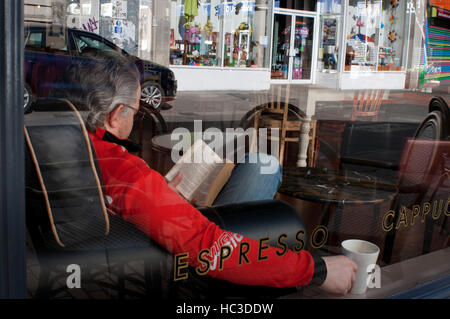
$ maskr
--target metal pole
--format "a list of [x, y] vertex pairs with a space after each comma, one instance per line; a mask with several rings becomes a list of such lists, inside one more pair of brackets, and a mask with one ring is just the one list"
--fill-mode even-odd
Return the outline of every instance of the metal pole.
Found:
[[26, 298], [26, 260], [25, 256], [26, 246], [25, 219], [24, 190], [24, 161], [23, 116], [23, 83], [24, 71], [23, 67], [24, 55], [23, 51], [24, 39], [23, 15], [24, 7], [23, 0], [2, 0], [0, 4], [0, 148], [0, 298]]

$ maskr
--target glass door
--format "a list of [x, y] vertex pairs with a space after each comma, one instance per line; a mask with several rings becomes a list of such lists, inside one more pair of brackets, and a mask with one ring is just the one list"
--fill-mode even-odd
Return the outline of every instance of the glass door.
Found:
[[295, 81], [298, 80], [311, 80], [312, 73], [313, 59], [314, 26], [315, 18], [302, 16], [295, 16], [295, 32], [293, 41], [292, 60], [293, 58], [292, 74], [291, 79]]
[[301, 82], [310, 83], [312, 79], [314, 38], [315, 17], [305, 16], [292, 13], [274, 13], [274, 19], [273, 42], [272, 54], [271, 73], [271, 80], [275, 81], [290, 82]]
[[292, 16], [287, 14], [274, 14], [274, 21], [273, 44], [272, 54], [271, 73], [271, 79], [276, 80], [289, 80], [290, 60], [291, 32]]

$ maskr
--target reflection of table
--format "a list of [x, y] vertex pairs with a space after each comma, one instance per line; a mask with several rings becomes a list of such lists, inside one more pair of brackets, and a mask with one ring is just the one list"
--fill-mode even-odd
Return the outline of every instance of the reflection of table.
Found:
[[171, 169], [174, 164], [171, 158], [171, 154], [172, 148], [177, 142], [171, 140], [171, 134], [161, 134], [163, 135], [158, 135], [152, 138], [151, 141], [152, 154], [151, 159], [151, 167], [155, 170], [164, 175]]
[[[336, 90], [328, 88], [308, 88], [307, 92], [306, 105], [306, 116], [302, 119], [304, 123], [303, 122], [301, 134], [300, 148], [298, 156], [297, 167], [306, 167], [307, 165], [306, 158], [307, 160], [307, 150], [309, 142], [310, 125], [312, 117], [315, 115], [316, 109], [316, 101], [332, 101], [349, 100], [353, 100], [356, 90]], [[389, 92], [387, 91], [383, 94], [383, 99], [387, 99]]]
[[320, 88], [308, 88], [307, 92], [306, 107], [306, 116], [302, 118], [303, 122], [301, 133], [301, 137], [300, 141], [297, 165], [299, 167], [306, 167], [307, 165], [306, 158], [307, 160], [307, 152], [309, 141], [309, 137], [311, 126], [310, 124], [313, 116], [315, 115], [317, 101], [334, 101], [347, 99], [352, 100], [354, 95], [354, 91], [350, 90], [335, 90], [327, 88], [326, 89]]
[[[396, 193], [396, 187], [393, 185], [366, 175], [356, 172], [343, 172], [323, 169], [311, 168], [283, 168], [283, 182], [278, 192], [300, 199], [324, 204], [321, 219], [321, 225], [328, 226], [330, 215], [334, 214], [333, 218], [334, 222], [332, 226], [334, 230], [338, 231], [340, 227], [342, 214], [344, 205], [376, 205], [378, 209], [380, 204], [384, 202], [393, 200]], [[376, 214], [380, 214], [377, 209]]]

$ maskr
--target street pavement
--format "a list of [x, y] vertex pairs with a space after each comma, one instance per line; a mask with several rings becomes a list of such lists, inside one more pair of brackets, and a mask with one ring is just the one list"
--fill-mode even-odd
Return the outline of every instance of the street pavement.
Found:
[[[281, 97], [278, 96], [279, 86], [274, 84], [269, 91], [182, 91], [177, 93], [176, 99], [160, 112], [170, 129], [196, 120], [200, 120], [211, 125], [219, 123], [223, 127], [236, 127], [244, 115], [250, 110], [261, 103], [269, 101], [278, 101], [285, 102], [285, 96], [286, 86], [281, 86]], [[399, 122], [420, 123], [428, 113], [428, 103], [433, 96], [439, 95], [450, 101], [450, 95], [447, 87], [434, 88], [431, 93], [405, 90], [390, 91], [387, 100], [383, 101], [378, 121], [389, 122]], [[316, 112], [312, 119], [321, 120], [339, 120], [346, 121], [351, 119], [352, 107], [352, 101], [341, 101], [337, 96], [336, 101], [316, 102]], [[72, 117], [55, 108], [46, 110], [42, 108], [25, 116], [26, 122], [43, 123], [66, 120]], [[306, 85], [291, 85], [289, 102], [299, 107], [301, 111], [306, 111], [306, 104], [307, 90], [312, 86]]]
[[[269, 91], [184, 91], [178, 92], [176, 100], [171, 102], [170, 109], [162, 110], [162, 114], [167, 123], [187, 122], [196, 120], [213, 121], [239, 122], [245, 113], [265, 101], [278, 101], [285, 102], [286, 85], [281, 87], [281, 97], [278, 97], [278, 85], [273, 85]], [[438, 95], [449, 98], [448, 91], [446, 87], [439, 90], [435, 89], [431, 93], [415, 91], [401, 90], [390, 91], [387, 100], [383, 101], [380, 112], [379, 121], [394, 122], [421, 122], [428, 112], [428, 103], [433, 96]], [[313, 118], [319, 120], [351, 120], [352, 101], [340, 101], [338, 97], [334, 102], [317, 102], [316, 107], [316, 112]], [[289, 102], [299, 107], [302, 111], [306, 111], [306, 103], [307, 91], [310, 86], [304, 85], [291, 85]]]

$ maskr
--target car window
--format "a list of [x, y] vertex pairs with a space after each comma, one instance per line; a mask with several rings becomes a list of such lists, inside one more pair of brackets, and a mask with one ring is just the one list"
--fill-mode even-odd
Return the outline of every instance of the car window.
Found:
[[75, 34], [73, 34], [78, 54], [82, 54], [92, 49], [94, 50], [118, 52], [119, 51], [115, 48], [97, 39], [87, 36], [74, 33]]
[[51, 29], [47, 30], [37, 31], [30, 31], [26, 44], [25, 48], [28, 50], [37, 51], [41, 51], [49, 53], [58, 54], [67, 54], [68, 48], [67, 43], [67, 39], [64, 32], [55, 31]]
[[30, 32], [26, 43], [26, 49], [31, 50], [42, 50], [42, 52], [45, 48], [45, 45], [43, 40], [44, 38], [43, 32]]

